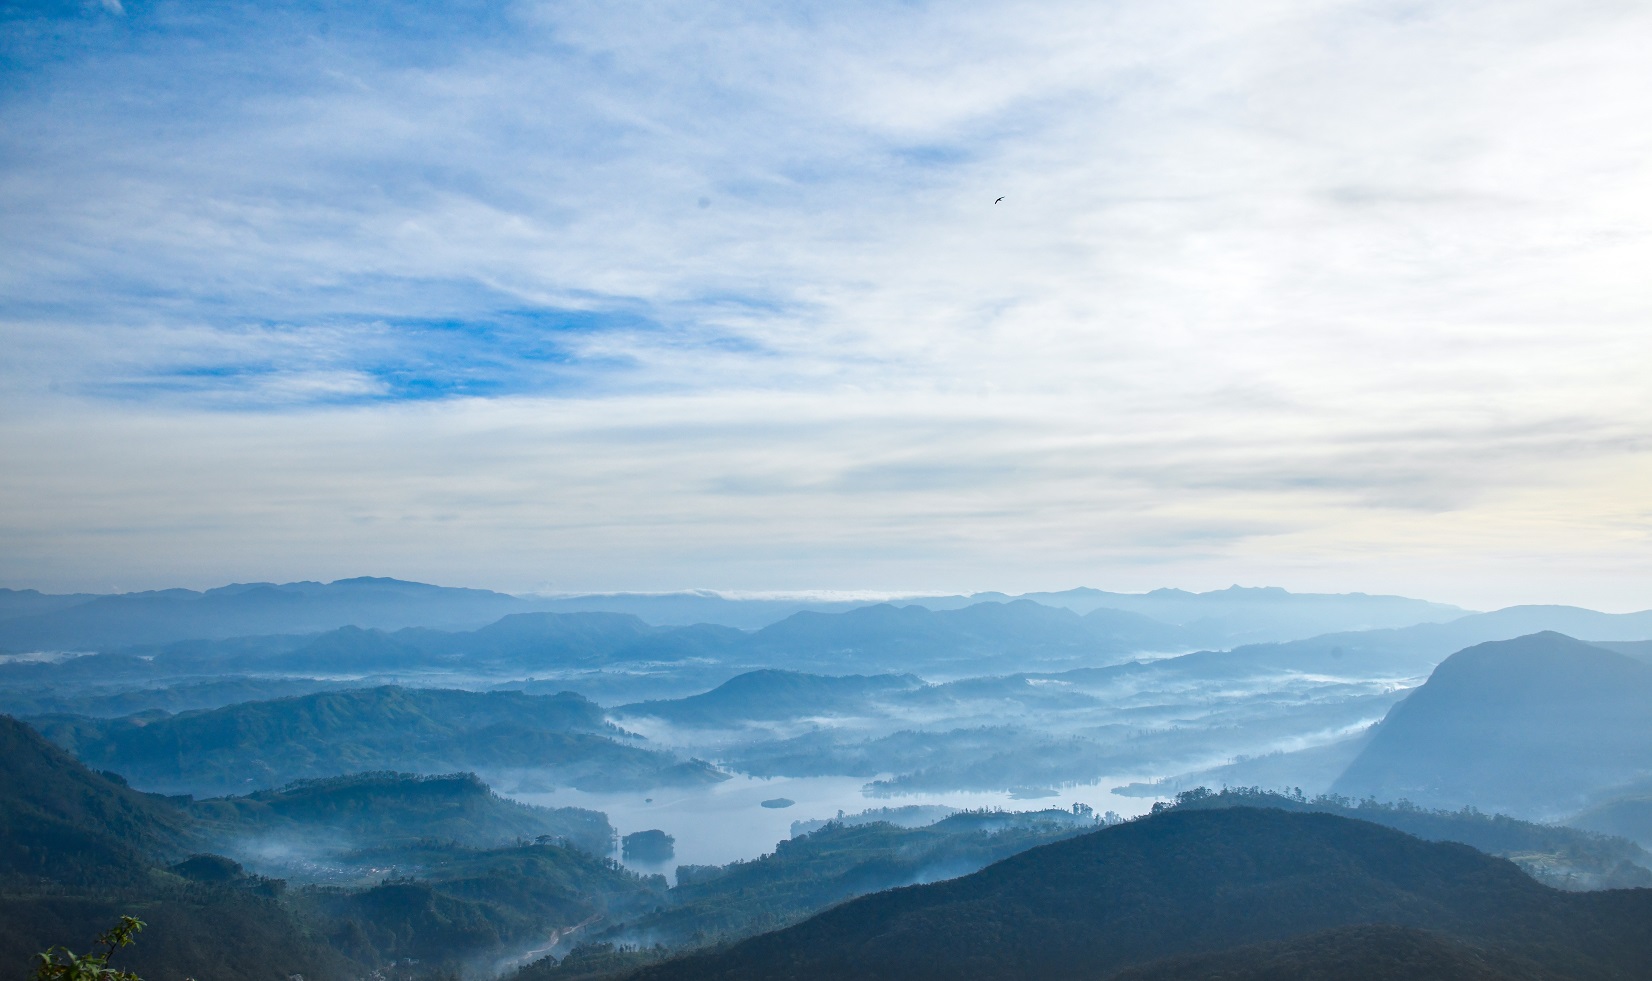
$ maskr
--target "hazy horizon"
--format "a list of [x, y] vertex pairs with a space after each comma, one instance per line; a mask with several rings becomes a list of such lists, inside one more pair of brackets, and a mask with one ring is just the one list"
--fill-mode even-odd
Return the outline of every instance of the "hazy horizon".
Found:
[[1284, 589], [1293, 594], [1393, 596], [1459, 607], [1467, 613], [1486, 612], [1513, 606], [1574, 606], [1611, 614], [1632, 613], [1652, 609], [1652, 604], [1614, 604], [1597, 600], [1522, 599], [1474, 605], [1443, 596], [1412, 592], [1354, 588], [1338, 589], [1323, 587], [1293, 588], [1274, 583], [1230, 582], [1193, 587], [1172, 583], [1134, 587], [1069, 583], [1020, 589], [989, 585], [954, 588], [857, 589], [849, 588], [744, 589], [697, 586], [640, 589], [515, 587], [508, 583], [415, 578], [377, 573], [359, 573], [333, 577], [299, 576], [295, 578], [243, 576], [226, 579], [186, 579], [158, 577], [152, 582], [129, 586], [121, 582], [49, 588], [36, 581], [0, 581], [0, 588], [57, 593], [122, 594], [179, 588], [202, 592], [227, 586], [260, 583], [282, 584], [305, 582], [327, 583], [358, 578], [387, 578], [452, 588], [482, 589], [525, 598], [551, 599], [611, 595], [646, 596], [713, 596], [728, 600], [875, 603], [926, 597], [968, 596], [997, 593], [1012, 597], [1089, 588], [1116, 594], [1142, 595], [1157, 590], [1178, 590], [1190, 593], [1207, 593], [1233, 589]]

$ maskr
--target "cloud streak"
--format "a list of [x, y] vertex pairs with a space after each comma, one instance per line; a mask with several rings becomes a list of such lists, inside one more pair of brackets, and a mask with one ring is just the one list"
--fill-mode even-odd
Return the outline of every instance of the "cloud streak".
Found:
[[397, 571], [516, 587], [960, 588], [1274, 581], [1420, 591], [1475, 605], [1540, 595], [1623, 604], [1646, 586], [1648, 394], [1649, 106], [1649, 14], [1635, 4], [1184, 3], [915, 5], [523, 4], [496, 9], [144, 5], [9, 25], [0, 242], [16, 260], [0, 272], [7, 457], [30, 465], [2, 481], [9, 580], [141, 579], [158, 542], [184, 578]]

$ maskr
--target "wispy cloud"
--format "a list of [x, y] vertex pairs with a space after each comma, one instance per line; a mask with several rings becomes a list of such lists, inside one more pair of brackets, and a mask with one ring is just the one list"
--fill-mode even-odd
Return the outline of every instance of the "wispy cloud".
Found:
[[[93, 9], [6, 24], [0, 178], [6, 453], [28, 471], [0, 479], [7, 578], [72, 583], [95, 574], [199, 577], [393, 571], [522, 587], [930, 588], [1275, 581], [1422, 591], [1477, 605], [1538, 594], [1623, 603], [1647, 585], [1647, 463], [1652, 161], [1652, 14], [1636, 3], [1303, 3], [609, 4], [243, 6], [129, 3], [122, 18]], [[172, 568], [142, 573], [161, 541], [176, 549]]]

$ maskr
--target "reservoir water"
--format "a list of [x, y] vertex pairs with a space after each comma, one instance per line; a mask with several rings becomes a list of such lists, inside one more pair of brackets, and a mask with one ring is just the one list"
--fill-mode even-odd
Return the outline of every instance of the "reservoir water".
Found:
[[[629, 867], [644, 874], [661, 873], [673, 880], [676, 865], [721, 865], [771, 853], [779, 841], [789, 838], [793, 821], [835, 818], [839, 812], [854, 814], [867, 809], [922, 804], [966, 809], [993, 808], [1014, 811], [1087, 804], [1100, 814], [1110, 810], [1127, 817], [1145, 812], [1153, 801], [1111, 794], [1110, 789], [1129, 780], [1115, 777], [1090, 785], [1064, 787], [1047, 796], [1030, 798], [1024, 793], [955, 791], [883, 797], [866, 796], [861, 789], [870, 781], [855, 777], [758, 778], [737, 776], [721, 783], [691, 788], [661, 788], [645, 793], [590, 793], [569, 789], [505, 794], [516, 800], [548, 807], [577, 807], [604, 811], [620, 835], [657, 828], [675, 837], [675, 856], [667, 861], [652, 863], [621, 859]], [[763, 807], [763, 801], [786, 797], [796, 803], [784, 808]]]

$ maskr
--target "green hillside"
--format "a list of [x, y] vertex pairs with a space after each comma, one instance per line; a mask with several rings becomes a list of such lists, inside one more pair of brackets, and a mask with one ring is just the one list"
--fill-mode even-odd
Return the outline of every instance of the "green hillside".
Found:
[[264, 790], [241, 796], [196, 801], [188, 807], [206, 831], [225, 841], [255, 848], [257, 843], [330, 836], [356, 848], [433, 840], [487, 849], [515, 841], [545, 837], [562, 841], [598, 856], [611, 852], [614, 832], [603, 813], [576, 808], [552, 809], [527, 805], [498, 796], [473, 773], [426, 776], [384, 771], [294, 782], [278, 790]]
[[0, 843], [0, 876], [23, 882], [49, 881], [81, 884], [139, 879], [151, 861], [161, 860], [186, 848], [192, 837], [189, 818], [169, 802], [129, 789], [119, 778], [92, 772], [61, 750], [40, 738], [30, 727], [8, 716], [0, 716]]
[[1408, 802], [1393, 804], [1324, 795], [1311, 799], [1261, 791], [1256, 788], [1225, 789], [1216, 793], [1200, 788], [1177, 795], [1176, 806], [1181, 809], [1204, 809], [1242, 806], [1334, 814], [1382, 825], [1431, 841], [1455, 841], [1512, 861], [1540, 882], [1559, 888], [1574, 890], [1610, 888], [1652, 887], [1652, 855], [1627, 836], [1598, 833], [1576, 827], [1534, 823], [1499, 814], [1491, 815], [1469, 808], [1453, 811], [1423, 808]]
[[803, 923], [722, 949], [644, 969], [636, 977], [648, 979], [744, 979], [1101, 978], [1158, 960], [1283, 941], [1349, 926], [1383, 924], [1431, 930], [1458, 942], [1488, 949], [1542, 977], [1637, 979], [1652, 955], [1652, 889], [1567, 894], [1540, 886], [1512, 864], [1459, 844], [1428, 842], [1373, 824], [1330, 815], [1252, 808], [1171, 811], [1025, 852], [963, 878], [876, 894], [840, 905]]
[[713, 782], [724, 777], [712, 767], [641, 746], [604, 720], [601, 708], [577, 694], [530, 695], [519, 692], [475, 692], [387, 686], [230, 705], [219, 709], [175, 715], [144, 715], [112, 720], [67, 716], [42, 717], [35, 723], [45, 735], [92, 766], [118, 770], [138, 786], [174, 793], [225, 793], [280, 786], [295, 780], [387, 769], [426, 772], [533, 770], [549, 782], [587, 789], [646, 789], [654, 786]]
[[1173, 958], [1117, 973], [1112, 981], [1359, 981], [1561, 981], [1570, 974], [1539, 968], [1465, 942], [1422, 929], [1379, 925], [1339, 928], [1292, 940], [1254, 945], [1208, 954]]
[[[610, 830], [600, 813], [534, 808], [501, 800], [469, 773], [431, 779], [380, 773], [306, 783], [248, 797], [192, 802], [142, 794], [91, 770], [17, 721], [0, 716], [0, 860], [0, 962], [20, 972], [36, 952], [61, 944], [77, 949], [124, 914], [149, 923], [137, 946], [120, 954], [119, 965], [154, 981], [187, 977], [286, 981], [296, 973], [314, 981], [354, 980], [397, 965], [397, 977], [438, 978], [531, 955], [571, 928], [639, 917], [664, 903], [664, 879], [640, 877], [579, 845], [608, 846]], [[355, 833], [355, 849], [330, 858], [367, 886], [298, 886], [248, 873], [230, 858], [197, 852], [268, 834], [313, 844]], [[481, 848], [414, 834], [419, 827], [482, 840], [541, 831], [537, 840]]]
[[1597, 792], [1652, 773], [1652, 665], [1550, 631], [1463, 649], [1440, 663], [1426, 683], [1394, 706], [1332, 789], [1339, 794], [1453, 807], [1471, 804], [1485, 810], [1554, 819], [1584, 807]]
[[613, 711], [616, 716], [651, 716], [683, 725], [714, 727], [736, 726], [751, 721], [776, 720], [807, 716], [866, 712], [868, 699], [917, 688], [924, 683], [912, 675], [826, 676], [774, 669], [765, 669], [742, 674], [709, 691], [682, 699], [650, 701], [621, 706]]
[[643, 937], [673, 946], [695, 946], [775, 929], [848, 899], [883, 890], [962, 875], [1038, 845], [1084, 833], [1096, 827], [1092, 818], [1060, 810], [1027, 813], [963, 812], [924, 827], [903, 828], [882, 822], [853, 825], [830, 824], [812, 833], [780, 842], [772, 854], [720, 867], [681, 866], [667, 907], [622, 927], [616, 937]]

